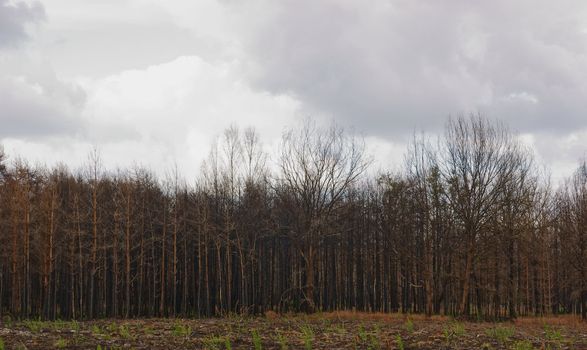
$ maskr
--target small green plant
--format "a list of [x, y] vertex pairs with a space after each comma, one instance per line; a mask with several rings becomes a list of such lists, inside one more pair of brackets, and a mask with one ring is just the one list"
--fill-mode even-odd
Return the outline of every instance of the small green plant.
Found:
[[518, 341], [513, 344], [512, 350], [533, 350], [534, 348], [531, 342], [527, 340], [522, 340], [524, 341]]
[[380, 329], [378, 325], [376, 325], [373, 331], [367, 334], [368, 340], [368, 344], [367, 349], [370, 350], [377, 350], [381, 349], [381, 345], [379, 340], [380, 338]]
[[487, 343], [483, 343], [481, 346], [481, 349], [486, 350], [491, 350], [492, 348], [491, 344]]
[[36, 320], [27, 320], [23, 321], [23, 325], [28, 328], [31, 332], [36, 333], [40, 332], [41, 329], [45, 328], [45, 326], [44, 322], [40, 321], [40, 319]]
[[288, 348], [287, 339], [282, 333], [278, 333], [275, 335], [275, 339], [276, 341], [279, 345], [280, 350], [287, 350]]
[[515, 333], [515, 328], [513, 327], [507, 327], [497, 326], [493, 328], [491, 328], [486, 330], [486, 335], [495, 339], [500, 343], [502, 344], [509, 340]]
[[147, 335], [153, 335], [154, 331], [152, 327], [151, 326], [147, 326], [143, 328], [143, 333]]
[[251, 332], [253, 345], [255, 350], [262, 350], [262, 347], [261, 338], [258, 331], [255, 329], [254, 328]]
[[12, 318], [9, 316], [7, 315], [2, 318], [2, 323], [3, 321], [4, 326], [10, 328], [12, 325]]
[[226, 346], [226, 342], [228, 339], [228, 343], [230, 347], [230, 340], [229, 342], [228, 338], [223, 338], [219, 336], [209, 336], [203, 339], [203, 345], [205, 349], [214, 350], [220, 350], [222, 345], [224, 344], [226, 348], [227, 349], [231, 350], [231, 346], [230, 348]]
[[545, 332], [545, 336], [547, 340], [552, 341], [561, 342], [563, 339], [563, 337], [560, 331], [560, 330], [554, 328], [547, 325], [544, 326]]
[[96, 348], [96, 350], [102, 350], [102, 348], [100, 344], [98, 344]]
[[130, 332], [130, 330], [128, 326], [126, 325], [121, 325], [119, 326], [119, 330], [118, 332], [121, 337], [127, 339], [131, 339], [133, 338]]
[[[560, 330], [550, 326], [546, 325], [544, 325], [545, 335], [545, 339], [550, 343], [556, 348], [561, 348], [562, 344], [560, 343], [562, 343], [564, 339]], [[547, 347], [550, 348], [550, 346]]]
[[344, 321], [336, 322], [332, 321], [326, 326], [324, 331], [327, 333], [342, 334], [346, 333], [346, 330], [344, 326]]
[[464, 335], [465, 333], [464, 325], [461, 323], [457, 322], [453, 322], [453, 323], [443, 328], [443, 334], [446, 341], [449, 344], [454, 340]]
[[404, 350], [405, 348], [405, 347], [404, 343], [400, 334], [397, 334], [396, 337], [396, 344], [398, 349], [400, 350]]
[[363, 343], [367, 342], [368, 338], [368, 335], [366, 330], [363, 324], [362, 323], [359, 327], [358, 332], [358, 337], [361, 343]]
[[180, 323], [175, 323], [173, 330], [173, 335], [176, 337], [186, 337], [190, 335], [191, 333], [191, 327], [185, 325]]
[[225, 349], [228, 350], [232, 350], [232, 345], [230, 340], [227, 336], [224, 340]]
[[4, 342], [2, 338], [0, 338], [0, 350], [5, 350], [5, 346]]
[[314, 339], [315, 337], [314, 332], [310, 326], [306, 325], [305, 325], [301, 328], [304, 345], [305, 350], [312, 350], [313, 346]]
[[75, 324], [74, 326], [74, 321], [69, 322], [58, 319], [59, 320], [55, 320], [51, 325], [53, 329], [58, 330], [70, 330], [77, 326]]
[[453, 325], [453, 330], [456, 336], [459, 337], [465, 335], [465, 329], [463, 324], [459, 322], [455, 322]]
[[93, 335], [102, 335], [103, 333], [102, 329], [97, 325], [93, 325], [91, 331]]
[[76, 331], [76, 332], [80, 330], [80, 326], [78, 322], [75, 320], [69, 321], [65, 321], [58, 319], [52, 322], [48, 322], [36, 321], [42, 329], [47, 328], [52, 329], [57, 331], [62, 330], [71, 330]]
[[408, 318], [404, 325], [405, 328], [408, 333], [413, 333], [414, 331], [414, 325], [413, 321], [409, 318]]
[[65, 339], [61, 338], [59, 338], [55, 343], [55, 347], [59, 349], [62, 349], [66, 347], [67, 345], [67, 341]]
[[370, 340], [369, 341], [368, 350], [377, 350], [381, 349], [381, 345], [379, 341], [379, 336], [376, 334], [370, 334], [369, 337]]
[[443, 337], [444, 337], [446, 342], [449, 343], [451, 342], [452, 338], [452, 333], [449, 328], [445, 326], [443, 329]]

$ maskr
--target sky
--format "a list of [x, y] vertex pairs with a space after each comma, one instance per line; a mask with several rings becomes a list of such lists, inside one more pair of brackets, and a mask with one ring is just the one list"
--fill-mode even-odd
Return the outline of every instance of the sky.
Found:
[[309, 117], [320, 123], [336, 123], [363, 137], [377, 169], [392, 170], [400, 169], [407, 144], [414, 133], [441, 134], [448, 117], [473, 113], [504, 121], [535, 154], [539, 164], [547, 169], [555, 183], [568, 176], [587, 152], [587, 1], [506, 0], [486, 1], [450, 0], [347, 0], [83, 0], [0, 0], [0, 142], [12, 160], [20, 157], [37, 164], [64, 163], [73, 169], [83, 166], [91, 149], [98, 148], [106, 168], [143, 165], [161, 174], [176, 166], [186, 178], [196, 177], [213, 141], [230, 125], [256, 128], [269, 154], [276, 150], [283, 131]]

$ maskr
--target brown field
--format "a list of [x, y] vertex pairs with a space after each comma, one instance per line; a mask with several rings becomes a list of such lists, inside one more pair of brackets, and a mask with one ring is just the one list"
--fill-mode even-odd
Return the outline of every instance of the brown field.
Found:
[[566, 316], [543, 318], [521, 318], [513, 322], [496, 323], [480, 322], [461, 322], [438, 316], [429, 318], [419, 315], [337, 312], [308, 315], [278, 315], [271, 312], [264, 317], [250, 317], [230, 316], [223, 318], [199, 319], [168, 319], [104, 320], [76, 322], [11, 321], [5, 318], [0, 328], [0, 337], [6, 349], [218, 349], [453, 349], [587, 349], [587, 324], [574, 317]]

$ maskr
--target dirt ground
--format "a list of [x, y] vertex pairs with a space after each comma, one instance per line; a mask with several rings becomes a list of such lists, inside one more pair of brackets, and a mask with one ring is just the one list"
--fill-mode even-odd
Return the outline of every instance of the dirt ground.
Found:
[[202, 319], [156, 319], [76, 321], [69, 322], [61, 321], [46, 322], [40, 321], [11, 321], [5, 318], [0, 325], [0, 350], [5, 349], [240, 349], [475, 349], [510, 349], [517, 350], [540, 349], [587, 349], [587, 324], [574, 317], [567, 316], [544, 318], [520, 318], [514, 322], [494, 323], [459, 322], [445, 317], [426, 318], [419, 315], [374, 314], [339, 312], [308, 315], [286, 315], [268, 314], [264, 317], [251, 317], [229, 316], [224, 318]]

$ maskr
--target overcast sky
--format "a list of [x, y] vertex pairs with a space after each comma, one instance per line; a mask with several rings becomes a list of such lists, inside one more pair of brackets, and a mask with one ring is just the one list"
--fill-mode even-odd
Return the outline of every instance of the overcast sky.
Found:
[[108, 168], [143, 164], [161, 174], [176, 163], [186, 178], [196, 175], [214, 137], [231, 124], [256, 127], [269, 150], [278, 144], [282, 130], [309, 116], [319, 121], [334, 121], [364, 136], [378, 168], [398, 168], [407, 143], [413, 132], [440, 133], [448, 116], [474, 112], [505, 121], [534, 150], [539, 160], [550, 168], [555, 181], [569, 174], [587, 150], [587, 1], [510, 1], [282, 0], [177, 0], [50, 0], [42, 1], [0, 0], [0, 140], [10, 157], [21, 156], [33, 162], [52, 164], [63, 161], [74, 169], [84, 163], [89, 150], [97, 145]]

